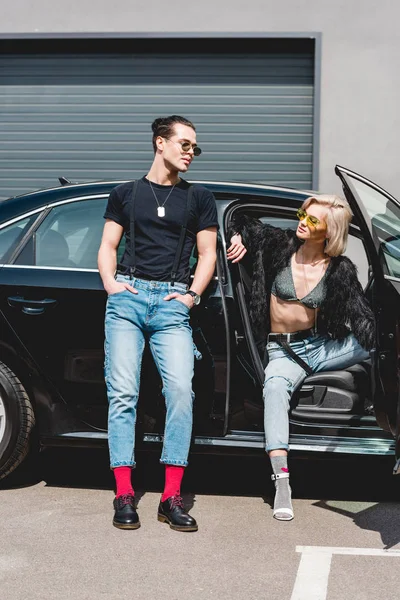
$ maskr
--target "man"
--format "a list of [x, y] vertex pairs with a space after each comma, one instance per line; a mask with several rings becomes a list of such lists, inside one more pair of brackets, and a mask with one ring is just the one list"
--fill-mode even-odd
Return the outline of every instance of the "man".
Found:
[[[139, 180], [122, 184], [112, 190], [104, 216], [106, 220], [98, 256], [99, 271], [108, 296], [105, 320], [105, 374], [109, 404], [108, 433], [110, 460], [116, 483], [113, 525], [123, 529], [137, 529], [140, 525], [134, 502], [134, 492], [131, 481], [131, 471], [134, 465], [136, 409], [139, 392], [141, 360], [146, 340], [149, 345], [162, 380], [166, 407], [166, 419], [161, 463], [165, 464], [165, 486], [158, 509], [158, 520], [169, 523], [171, 528], [181, 531], [197, 531], [197, 523], [184, 509], [180, 493], [181, 482], [188, 459], [193, 417], [193, 399], [192, 382], [194, 367], [192, 331], [189, 322], [189, 311], [198, 303], [214, 272], [216, 259], [217, 217], [214, 197], [206, 188], [196, 185], [192, 186], [179, 177], [179, 173], [186, 173], [193, 159], [202, 152], [197, 145], [195, 126], [183, 117], [175, 115], [157, 119], [152, 123], [154, 159], [149, 172]], [[189, 290], [189, 260], [195, 242], [198, 250], [197, 267]], [[117, 266], [117, 249], [124, 233], [126, 237], [125, 253]]]

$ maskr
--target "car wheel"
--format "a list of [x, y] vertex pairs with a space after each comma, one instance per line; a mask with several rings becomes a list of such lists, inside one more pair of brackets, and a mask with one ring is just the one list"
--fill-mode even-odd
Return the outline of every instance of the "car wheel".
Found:
[[25, 389], [20, 381], [17, 377], [4, 363], [0, 362], [0, 479], [4, 478], [12, 472], [23, 460], [28, 453], [29, 449], [31, 433], [35, 424], [35, 415], [30, 401]]

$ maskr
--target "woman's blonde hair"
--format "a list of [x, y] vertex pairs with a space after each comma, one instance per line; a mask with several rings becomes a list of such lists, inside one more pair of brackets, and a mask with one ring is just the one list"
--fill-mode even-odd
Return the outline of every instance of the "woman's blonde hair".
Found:
[[306, 199], [301, 207], [305, 210], [313, 204], [318, 204], [328, 208], [326, 220], [327, 228], [327, 237], [325, 253], [330, 256], [338, 256], [344, 253], [346, 249], [350, 221], [353, 215], [348, 202], [344, 199], [336, 195], [320, 194]]

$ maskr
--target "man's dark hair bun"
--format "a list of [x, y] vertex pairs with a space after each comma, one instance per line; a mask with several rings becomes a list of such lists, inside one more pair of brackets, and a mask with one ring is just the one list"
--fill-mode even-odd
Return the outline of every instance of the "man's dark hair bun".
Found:
[[159, 127], [162, 123], [164, 120], [164, 118], [156, 118], [153, 122], [151, 127], [152, 127], [153, 134], [154, 133], [156, 133]]
[[172, 116], [162, 117], [156, 118], [151, 125], [153, 133], [153, 149], [156, 153], [156, 145], [155, 141], [157, 137], [161, 137], [168, 138], [172, 136], [174, 132], [174, 128], [176, 124], [182, 124], [191, 127], [195, 132], [195, 127], [192, 122], [184, 117], [177, 115], [170, 115]]

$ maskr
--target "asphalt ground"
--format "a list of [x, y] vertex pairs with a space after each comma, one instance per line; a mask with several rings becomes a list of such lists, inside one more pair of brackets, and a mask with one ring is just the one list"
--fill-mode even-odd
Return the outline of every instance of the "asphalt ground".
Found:
[[267, 459], [263, 455], [250, 457], [192, 456], [184, 480], [182, 491], [186, 505], [200, 525], [197, 533], [180, 533], [157, 521], [157, 507], [163, 485], [164, 472], [156, 453], [140, 453], [134, 478], [141, 528], [136, 531], [121, 531], [112, 526], [113, 477], [108, 468], [108, 454], [104, 450], [51, 449], [42, 453], [38, 467], [0, 483], [0, 598], [4, 600], [131, 599], [196, 600], [213, 598], [235, 600], [377, 600], [398, 597], [398, 576], [400, 564], [400, 477], [391, 476], [393, 457], [379, 459], [368, 457], [293, 456], [290, 464], [295, 519], [287, 524], [272, 519], [273, 486]]

